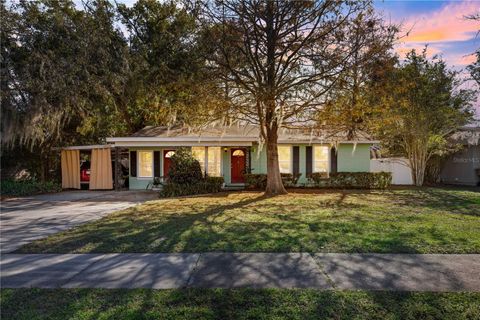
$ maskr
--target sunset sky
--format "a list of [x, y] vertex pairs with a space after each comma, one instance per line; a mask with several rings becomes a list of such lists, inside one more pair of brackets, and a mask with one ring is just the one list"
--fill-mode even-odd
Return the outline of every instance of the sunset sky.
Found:
[[375, 7], [383, 13], [387, 21], [402, 24], [404, 34], [410, 31], [408, 36], [401, 40], [396, 49], [401, 55], [413, 48], [421, 49], [428, 43], [428, 53], [432, 55], [439, 54], [451, 65], [459, 68], [464, 67], [474, 61], [475, 57], [472, 53], [480, 46], [480, 35], [476, 35], [480, 28], [480, 22], [464, 19], [465, 16], [480, 12], [480, 1], [465, 0], [461, 1], [375, 1]]

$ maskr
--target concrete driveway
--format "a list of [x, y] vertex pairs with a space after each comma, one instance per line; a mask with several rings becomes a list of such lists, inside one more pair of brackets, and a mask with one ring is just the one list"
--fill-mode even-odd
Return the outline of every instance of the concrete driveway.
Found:
[[32, 241], [100, 218], [114, 211], [120, 210], [146, 201], [158, 199], [158, 193], [149, 191], [67, 191], [54, 194], [49, 194], [2, 200], [0, 207], [0, 253], [12, 252], [21, 246]]

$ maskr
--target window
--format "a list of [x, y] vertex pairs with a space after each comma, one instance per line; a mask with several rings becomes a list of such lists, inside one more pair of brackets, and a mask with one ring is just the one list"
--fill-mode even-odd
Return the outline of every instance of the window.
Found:
[[244, 150], [238, 150], [240, 149], [236, 150], [235, 150], [232, 155], [233, 156], [239, 156], [241, 157], [245, 155], [243, 151]]
[[327, 146], [314, 146], [314, 150], [313, 157], [314, 166], [313, 171], [316, 172], [328, 172], [329, 149], [329, 147]]
[[291, 146], [278, 146], [278, 150], [279, 168], [281, 173], [290, 173], [292, 172], [291, 165], [292, 167], [291, 154]]
[[165, 154], [165, 158], [171, 158], [175, 153], [175, 151], [169, 151]]
[[192, 147], [192, 153], [193, 157], [199, 161], [201, 168], [202, 172], [205, 173], [205, 161], [206, 151], [206, 147]]
[[153, 152], [151, 151], [138, 151], [138, 169], [139, 177], [153, 177]]
[[221, 148], [219, 147], [208, 147], [207, 150], [207, 166], [206, 171], [209, 176], [221, 176]]

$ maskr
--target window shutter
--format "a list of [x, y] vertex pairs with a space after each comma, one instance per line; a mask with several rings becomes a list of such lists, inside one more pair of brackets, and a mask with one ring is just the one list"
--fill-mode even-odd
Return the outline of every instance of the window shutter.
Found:
[[335, 148], [331, 148], [330, 161], [330, 172], [335, 173], [337, 172], [337, 152]]
[[299, 168], [299, 146], [293, 146], [293, 173], [294, 175], [298, 175], [300, 171]]
[[153, 155], [154, 169], [154, 177], [160, 177], [160, 151], [154, 151]]
[[130, 151], [130, 176], [135, 177], [137, 176], [137, 152], [135, 151]]
[[306, 174], [308, 175], [312, 173], [312, 169], [313, 155], [312, 146], [307, 146], [306, 149]]

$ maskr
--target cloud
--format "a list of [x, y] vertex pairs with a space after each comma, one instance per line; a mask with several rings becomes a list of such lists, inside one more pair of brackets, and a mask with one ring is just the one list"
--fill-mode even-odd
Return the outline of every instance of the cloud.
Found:
[[430, 43], [452, 41], [463, 41], [471, 39], [475, 37], [476, 33], [480, 28], [478, 21], [468, 20], [464, 17], [480, 12], [480, 3], [476, 1], [462, 1], [448, 4], [439, 9], [428, 14], [424, 13], [419, 15], [414, 15], [403, 21], [403, 25], [407, 30], [411, 29], [407, 37], [402, 40], [406, 43]]

